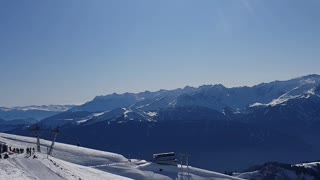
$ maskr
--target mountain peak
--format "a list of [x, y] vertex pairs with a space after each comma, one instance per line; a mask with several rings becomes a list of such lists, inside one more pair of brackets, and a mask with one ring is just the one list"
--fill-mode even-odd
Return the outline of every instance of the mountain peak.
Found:
[[316, 74], [310, 74], [308, 75], [299, 77], [296, 79], [320, 79], [320, 75]]

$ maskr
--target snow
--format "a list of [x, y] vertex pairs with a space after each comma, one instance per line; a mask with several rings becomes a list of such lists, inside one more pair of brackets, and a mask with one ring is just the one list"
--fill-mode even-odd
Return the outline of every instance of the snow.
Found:
[[266, 104], [259, 103], [256, 103], [249, 105], [249, 107], [253, 107], [262, 106], [266, 106]]
[[88, 121], [90, 119], [83, 119], [76, 122], [79, 124], [84, 123]]
[[306, 92], [306, 93], [310, 95], [315, 95], [315, 89], [313, 88], [309, 90]]
[[36, 160], [31, 157], [28, 158], [23, 155], [25, 154], [13, 155], [7, 159], [0, 159], [0, 179], [13, 180], [63, 180], [67, 179], [74, 180], [85, 179], [96, 180], [107, 179], [114, 180], [118, 179], [123, 180], [130, 178], [127, 178], [92, 168], [79, 165], [68, 162], [52, 157], [47, 158], [44, 154], [38, 153]]
[[177, 100], [174, 100], [168, 104], [169, 106], [173, 107], [177, 104]]
[[300, 87], [296, 87], [291, 90], [285, 93], [279, 97], [275, 99], [274, 99], [269, 103], [265, 104], [257, 102], [250, 105], [248, 106], [252, 108], [252, 107], [267, 106], [272, 106], [285, 105], [288, 101], [293, 99], [308, 98], [312, 96], [313, 95], [315, 95], [314, 88], [309, 89], [304, 91], [302, 94], [299, 92], [294, 92], [300, 89], [298, 88]]
[[284, 95], [276, 99], [274, 99], [269, 103], [268, 104], [256, 103], [249, 105], [249, 107], [253, 107], [266, 106], [271, 106], [286, 105], [286, 101], [287, 103], [288, 101], [293, 99], [308, 98], [310, 97], [310, 94], [306, 94], [304, 95], [297, 95], [293, 96], [289, 95]]
[[[286, 81], [280, 82], [277, 83], [278, 88], [279, 92], [283, 92], [282, 95], [277, 98], [275, 98], [270, 102], [264, 102], [259, 105], [266, 106], [270, 106], [285, 105], [285, 103], [289, 100], [297, 98], [308, 98], [314, 95], [317, 96], [320, 96], [315, 93], [316, 86], [320, 86], [320, 75], [316, 75], [312, 74], [314, 75], [309, 75]], [[253, 108], [255, 104], [258, 105], [257, 103], [251, 105]], [[273, 83], [269, 83], [269, 85], [275, 84]], [[274, 89], [274, 85], [270, 88]]]
[[31, 180], [31, 178], [27, 173], [20, 169], [15, 164], [11, 163], [11, 160], [9, 159], [7, 160], [1, 160], [0, 163], [0, 179], [13, 180], [13, 179], [18, 180]]
[[309, 163], [305, 163], [297, 164], [295, 166], [308, 168], [312, 169], [317, 170], [317, 167], [320, 167], [320, 162], [313, 162]]
[[[109, 179], [151, 179], [155, 180], [162, 179], [230, 179], [240, 179], [242, 178], [233, 177], [218, 173], [197, 168], [194, 167], [161, 165], [143, 160], [133, 159], [128, 159], [121, 155], [115, 153], [107, 152], [61, 143], [56, 143], [51, 157], [47, 158], [47, 155], [43, 153], [37, 153], [38, 159], [26, 158], [23, 154], [17, 155], [10, 155], [10, 159], [0, 159], [0, 179], [4, 179], [33, 180], [44, 179], [49, 180], [58, 179], [88, 179], [92, 180]], [[35, 138], [0, 133], [0, 141], [6, 142], [10, 147], [20, 147], [24, 148], [29, 147], [35, 147]], [[46, 152], [47, 148], [52, 142], [41, 139], [41, 152]]]
[[157, 116], [157, 112], [147, 112], [147, 114], [148, 116], [153, 117]]
[[128, 116], [128, 113], [133, 112], [130, 110], [126, 110], [128, 109], [122, 108], [126, 111], [123, 113], [125, 118], [129, 117]]
[[78, 123], [76, 124], [81, 124], [86, 122], [92, 119], [92, 118], [101, 116], [109, 112], [110, 111], [103, 111], [105, 112], [95, 113], [94, 113], [84, 118], [82, 118], [76, 121]]
[[106, 111], [104, 112], [98, 113], [94, 113], [93, 116], [96, 117], [100, 116], [110, 111]]

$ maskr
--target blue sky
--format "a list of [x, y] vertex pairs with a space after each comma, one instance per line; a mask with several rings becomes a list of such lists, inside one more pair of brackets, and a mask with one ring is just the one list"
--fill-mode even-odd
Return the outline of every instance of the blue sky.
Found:
[[136, 92], [147, 90], [172, 89], [188, 85], [195, 86], [220, 83], [227, 87], [249, 85], [276, 80], [282, 80], [313, 73], [320, 74], [320, 20], [320, 1], [316, 0], [200, 0], [93, 0], [57, 0], [53, 1], [43, 0], [20, 1], [16, 0], [1, 0], [0, 8], [0, 106], [11, 106], [37, 104], [78, 104], [90, 100], [97, 95], [103, 95], [111, 93]]

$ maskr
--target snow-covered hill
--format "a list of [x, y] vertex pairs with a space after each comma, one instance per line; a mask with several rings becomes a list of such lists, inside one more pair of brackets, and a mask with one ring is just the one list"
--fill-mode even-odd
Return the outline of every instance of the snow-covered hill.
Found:
[[[92, 180], [121, 179], [152, 179], [154, 180], [161, 179], [242, 179], [226, 175], [193, 167], [160, 165], [145, 161], [146, 160], [128, 159], [121, 155], [113, 153], [95, 150], [71, 145], [67, 144], [57, 143], [56, 142], [53, 153], [48, 159], [45, 153], [42, 153], [36, 153], [37, 158], [28, 157], [24, 154], [11, 154], [9, 158], [0, 160], [0, 179], [38, 180], [75, 179], [79, 180], [88, 179]], [[35, 138], [26, 137], [0, 133], [0, 141], [7, 143], [11, 147], [20, 148], [35, 147]], [[41, 140], [41, 151], [46, 152], [47, 148], [51, 142], [45, 140]]]
[[110, 173], [104, 172], [88, 167], [78, 165], [52, 157], [48, 158], [42, 154], [37, 154], [36, 160], [31, 157], [27, 158], [22, 154], [20, 155], [11, 155], [11, 157], [5, 160], [0, 160], [0, 179], [13, 180], [63, 180], [68, 179], [72, 180], [85, 179], [95, 180], [104, 179], [115, 179], [113, 180], [122, 179], [129, 179], [124, 177], [118, 176]]

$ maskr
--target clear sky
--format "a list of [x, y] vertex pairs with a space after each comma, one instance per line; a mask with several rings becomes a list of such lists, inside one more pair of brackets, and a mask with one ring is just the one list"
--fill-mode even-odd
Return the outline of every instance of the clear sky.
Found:
[[252, 85], [262, 82], [287, 79], [313, 73], [320, 74], [320, 0], [154, 0], [30, 0], [26, 1], [12, 0], [0, 0], [0, 106], [7, 106], [51, 104], [78, 104], [90, 100], [97, 95], [105, 95], [110, 93], [137, 92], [147, 90], [172, 89], [189, 85], [194, 86], [219, 83], [229, 87], [233, 86]]

